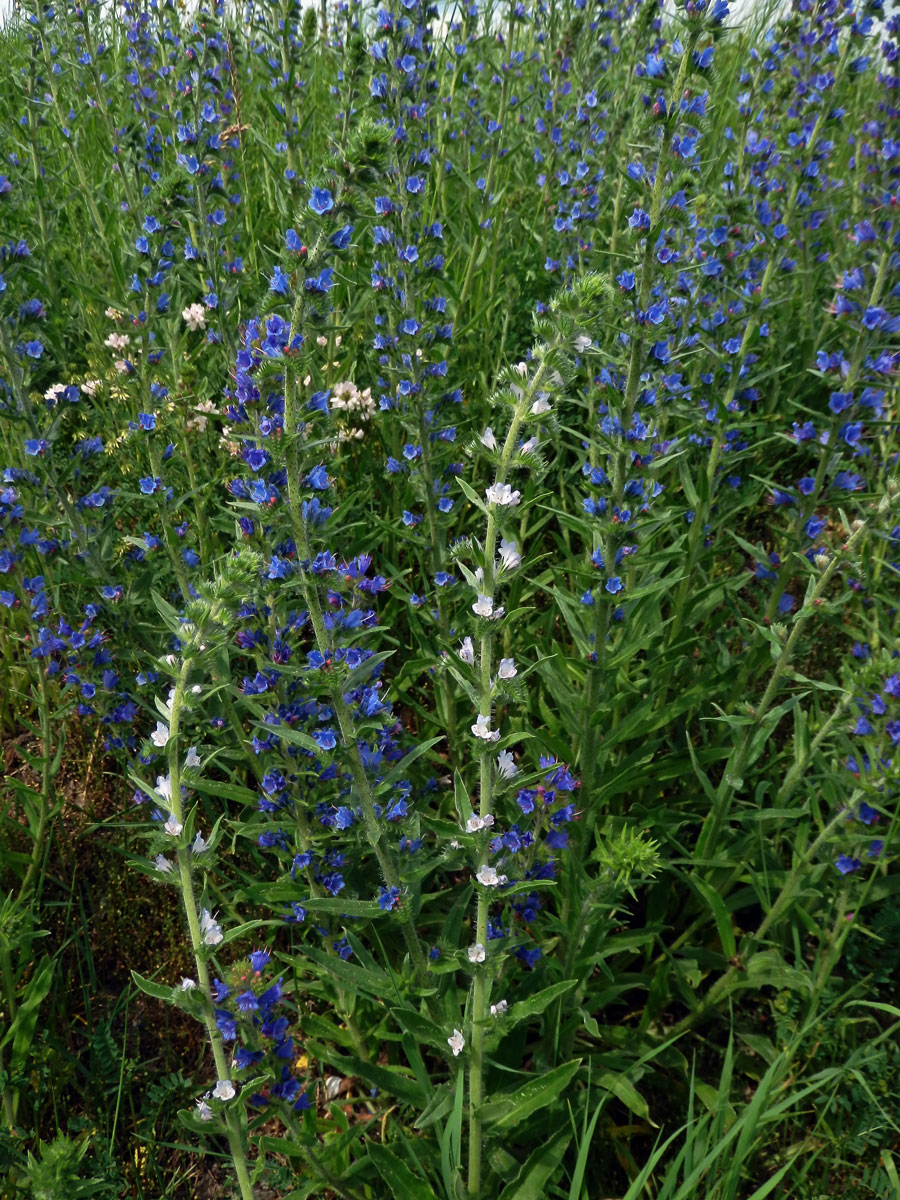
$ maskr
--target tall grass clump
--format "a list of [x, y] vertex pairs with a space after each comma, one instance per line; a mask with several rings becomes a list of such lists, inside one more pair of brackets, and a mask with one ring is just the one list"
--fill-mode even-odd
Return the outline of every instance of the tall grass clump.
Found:
[[889, 1197], [898, 1191], [897, 745], [900, 741], [898, 379], [900, 375], [899, 18], [878, 1], [811, 0], [732, 13], [726, 0], [472, 4], [247, 2], [23, 3], [0, 30], [6, 85], [0, 97], [0, 617], [4, 780], [0, 810], [0, 1196], [410, 1197], [415, 1199]]

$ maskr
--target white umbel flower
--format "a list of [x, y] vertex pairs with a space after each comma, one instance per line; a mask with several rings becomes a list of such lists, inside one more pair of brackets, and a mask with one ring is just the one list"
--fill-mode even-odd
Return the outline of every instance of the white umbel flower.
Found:
[[182, 317], [186, 323], [190, 331], [200, 331], [206, 328], [206, 316], [204, 306], [199, 303], [194, 303], [183, 310]]

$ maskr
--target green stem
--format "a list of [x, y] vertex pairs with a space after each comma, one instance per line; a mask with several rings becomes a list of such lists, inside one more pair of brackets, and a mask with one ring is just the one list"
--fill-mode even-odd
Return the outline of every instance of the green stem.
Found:
[[[213, 998], [191, 871], [191, 852], [186, 845], [176, 851], [178, 880], [188, 926], [198, 982], [204, 1001], [203, 1020], [212, 1051], [218, 1081], [230, 1081], [230, 1072], [221, 1035], [215, 1020]], [[179, 733], [187, 683], [193, 664], [192, 658], [188, 656], [182, 660], [172, 700], [169, 724], [168, 757], [170, 790], [170, 811], [178, 823], [183, 825], [184, 817], [181, 795], [181, 771]], [[243, 1200], [254, 1200], [254, 1196], [236, 1106], [229, 1102], [225, 1114], [228, 1143]]]
[[[841, 562], [841, 558], [836, 554], [824, 569], [796, 618], [783, 649], [773, 669], [765, 691], [753, 714], [753, 720], [744, 725], [737, 745], [729, 756], [711, 811], [700, 833], [695, 853], [698, 858], [705, 858], [714, 851], [720, 830], [727, 817], [734, 794], [742, 785], [742, 774], [752, 742], [774, 700], [783, 675], [790, 664], [799, 637]], [[863, 522], [847, 540], [843, 551], [850, 552], [869, 526]]]
[[[479, 1200], [481, 1192], [483, 1145], [483, 1122], [479, 1111], [483, 1103], [484, 1048], [490, 991], [490, 982], [483, 966], [476, 965], [472, 989], [472, 1026], [469, 1069], [469, 1138], [467, 1187], [470, 1200]], [[547, 370], [546, 360], [542, 358], [529, 384], [518, 401], [500, 456], [495, 481], [501, 484], [506, 482], [513, 456], [516, 451], [519, 432]], [[493, 710], [492, 657], [494, 634], [492, 624], [487, 624], [479, 642], [479, 714], [487, 717], [489, 728]], [[493, 603], [495, 592], [495, 557], [498, 532], [495, 516], [497, 504], [489, 502], [483, 559], [483, 595]], [[486, 746], [481, 752], [479, 768], [480, 782], [479, 815], [483, 818], [490, 816], [493, 792], [493, 764]], [[479, 885], [476, 906], [475, 941], [486, 947], [491, 887]], [[489, 839], [482, 831], [479, 835], [480, 844], [476, 873], [488, 865]]]

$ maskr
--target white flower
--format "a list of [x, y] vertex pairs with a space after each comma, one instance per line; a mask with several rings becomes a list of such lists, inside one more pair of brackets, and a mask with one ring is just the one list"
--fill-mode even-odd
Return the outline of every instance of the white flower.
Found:
[[474, 664], [474, 649], [471, 637], [468, 636], [463, 639], [458, 653], [461, 660], [470, 665]]
[[507, 779], [513, 779], [518, 773], [518, 769], [510, 751], [505, 750], [498, 753], [497, 764], [498, 770], [502, 778]]
[[181, 991], [190, 991], [196, 989], [198, 985], [197, 985], [196, 981], [189, 977], [183, 977], [180, 985], [179, 986]]
[[126, 359], [120, 358], [115, 360], [114, 366], [119, 374], [126, 374], [129, 370], [129, 365]]
[[183, 825], [177, 819], [174, 814], [170, 814], [164, 826], [166, 832], [172, 836], [177, 836], [183, 831]]
[[492, 1004], [490, 1007], [490, 1014], [493, 1016], [497, 1016], [505, 1013], [508, 1007], [508, 1003], [505, 999], [500, 1001], [496, 1004]]
[[515, 677], [517, 673], [517, 669], [512, 658], [502, 658], [499, 663], [498, 676], [501, 679], [509, 679]]
[[155, 865], [158, 871], [165, 873], [169, 873], [173, 871], [173, 864], [164, 854], [158, 854], [155, 859]]
[[55, 403], [62, 395], [65, 391], [65, 385], [61, 383], [58, 383], [53, 385], [44, 393], [43, 398], [50, 403]]
[[201, 853], [209, 849], [209, 844], [205, 839], [200, 832], [198, 832], [192, 844], [191, 848], [194, 853]]
[[477, 601], [472, 606], [473, 612], [477, 615], [489, 618], [493, 615], [493, 602], [491, 598], [485, 595], [479, 593]]
[[206, 319], [204, 306], [199, 303], [194, 303], [183, 310], [182, 316], [190, 331], [196, 331], [205, 329], [206, 325]]
[[200, 767], [201, 763], [201, 759], [197, 753], [196, 747], [193, 746], [189, 748], [185, 761], [185, 767], [191, 768], [196, 767]]
[[506, 483], [495, 482], [486, 491], [486, 496], [489, 502], [504, 506], [514, 506], [519, 504], [521, 498], [521, 494], [518, 490], [513, 491], [510, 485]]
[[101, 381], [96, 379], [92, 380], [87, 380], [80, 384], [80, 388], [83, 393], [90, 397], [94, 396], [97, 390], [101, 385]]
[[536, 435], [521, 444], [519, 451], [520, 454], [524, 455], [534, 450], [538, 444], [538, 438]]
[[154, 745], [160, 748], [164, 747], [168, 742], [170, 734], [169, 726], [162, 722], [158, 721], [154, 732], [149, 736]]
[[516, 364], [514, 368], [523, 379], [527, 375], [528, 371], [528, 366], [525, 361], [521, 361]]
[[215, 920], [207, 909], [202, 909], [200, 926], [203, 937], [204, 943], [211, 946], [219, 944], [223, 939], [223, 932], [221, 927]]
[[514, 569], [521, 565], [521, 556], [518, 551], [516, 543], [501, 538], [500, 548], [499, 552], [502, 565], [509, 570]]
[[214, 1114], [209, 1105], [207, 1104], [205, 1099], [199, 1099], [196, 1101], [199, 1118], [204, 1121], [208, 1121], [212, 1119]]
[[480, 439], [483, 445], [490, 450], [497, 450], [497, 441], [491, 427], [487, 427], [481, 436]]
[[486, 741], [491, 742], [499, 740], [499, 732], [490, 730], [490, 715], [479, 714], [476, 723], [471, 726], [471, 730], [473, 735]]
[[124, 349], [129, 346], [130, 340], [129, 335], [112, 332], [105, 341], [104, 345], [111, 349], [118, 350]]
[[447, 1039], [449, 1045], [452, 1051], [454, 1056], [458, 1056], [465, 1047], [465, 1040], [461, 1031], [454, 1028], [452, 1036]]
[[171, 780], [169, 775], [157, 776], [155, 791], [163, 800], [171, 801], [172, 795]]
[[483, 829], [487, 829], [493, 827], [496, 818], [491, 814], [487, 814], [483, 817], [476, 814], [468, 819], [466, 827], [468, 832], [473, 833]]
[[574, 348], [576, 353], [582, 353], [592, 345], [592, 339], [585, 335], [578, 335], [574, 341]]
[[548, 412], [551, 407], [547, 394], [541, 393], [532, 405], [530, 410], [533, 415], [539, 415]]
[[476, 875], [476, 880], [484, 886], [499, 886], [507, 882], [507, 876], [498, 874], [495, 868], [485, 864], [479, 870]]
[[228, 1080], [219, 1080], [213, 1090], [212, 1095], [216, 1098], [223, 1101], [229, 1100], [235, 1096], [235, 1089], [233, 1084]]
[[467, 952], [469, 961], [473, 963], [483, 963], [486, 957], [486, 953], [484, 945], [480, 943], [476, 943], [469, 947]]

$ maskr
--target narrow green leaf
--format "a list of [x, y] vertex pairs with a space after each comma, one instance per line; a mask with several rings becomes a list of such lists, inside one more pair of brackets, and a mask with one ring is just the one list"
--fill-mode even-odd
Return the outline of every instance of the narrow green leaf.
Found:
[[508, 1023], [515, 1024], [543, 1012], [553, 1001], [562, 996], [577, 986], [577, 980], [573, 979], [559, 982], [541, 990], [524, 1000], [514, 1003], [508, 1013]]
[[156, 999], [165, 1001], [171, 1003], [173, 998], [173, 988], [170, 986], [163, 985], [144, 977], [134, 970], [132, 970], [131, 975], [134, 982], [139, 989], [146, 994]]
[[567, 1149], [572, 1135], [570, 1130], [562, 1129], [549, 1141], [538, 1145], [523, 1165], [515, 1178], [503, 1189], [498, 1200], [544, 1200], [547, 1195], [547, 1185], [558, 1168]]
[[492, 1123], [498, 1128], [509, 1128], [554, 1101], [576, 1075], [581, 1065], [582, 1060], [578, 1059], [558, 1067], [544, 1075], [525, 1084], [513, 1093], [488, 1102], [481, 1106], [479, 1112], [484, 1121]]
[[376, 1169], [395, 1197], [401, 1197], [406, 1200], [436, 1200], [435, 1194], [430, 1184], [420, 1176], [414, 1174], [406, 1164], [386, 1146], [378, 1142], [370, 1141], [367, 1146], [367, 1152]]

